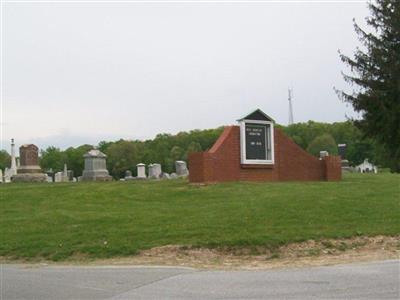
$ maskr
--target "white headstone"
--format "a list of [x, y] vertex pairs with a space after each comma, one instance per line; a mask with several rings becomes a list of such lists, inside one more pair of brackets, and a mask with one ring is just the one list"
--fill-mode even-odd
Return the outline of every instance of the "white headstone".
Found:
[[5, 168], [4, 177], [4, 182], [6, 183], [10, 183], [11, 181], [11, 176], [13, 176], [14, 175], [12, 170], [8, 168]]
[[3, 183], [3, 173], [1, 168], [0, 171], [0, 183]]
[[67, 166], [68, 165], [64, 164], [64, 169], [62, 173], [62, 182], [68, 182], [69, 180], [68, 172], [67, 167]]
[[63, 182], [63, 172], [57, 172], [56, 174], [55, 172], [54, 181], [55, 182]]
[[188, 176], [189, 172], [187, 168], [187, 165], [185, 161], [177, 161], [175, 162], [176, 174], [179, 176]]
[[327, 156], [329, 156], [329, 155], [328, 151], [320, 151], [320, 159], [322, 159]]
[[14, 139], [11, 139], [11, 167], [5, 169], [4, 180], [4, 182], [8, 182], [7, 183], [11, 182], [11, 178], [12, 176], [17, 174], [17, 167], [15, 153], [15, 148]]
[[154, 175], [156, 178], [160, 178], [162, 173], [162, 169], [161, 164], [156, 163], [154, 164], [153, 165]]
[[149, 164], [151, 165], [148, 165], [148, 177], [154, 179], [156, 178], [154, 165], [153, 164]]
[[17, 173], [17, 167], [15, 153], [15, 147], [14, 140], [12, 137], [11, 142], [11, 168], [9, 169], [13, 170], [10, 172], [14, 173], [11, 175], [16, 175]]
[[146, 164], [140, 163], [138, 164], [137, 165], [137, 178], [140, 179], [144, 179], [146, 178], [146, 174], [145, 165]]

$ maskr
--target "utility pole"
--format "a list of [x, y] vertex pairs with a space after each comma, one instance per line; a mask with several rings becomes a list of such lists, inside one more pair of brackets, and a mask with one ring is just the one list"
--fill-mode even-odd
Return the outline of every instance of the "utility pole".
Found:
[[292, 125], [294, 123], [293, 114], [292, 100], [293, 96], [293, 91], [290, 87], [288, 90], [289, 112], [289, 120], [288, 125]]

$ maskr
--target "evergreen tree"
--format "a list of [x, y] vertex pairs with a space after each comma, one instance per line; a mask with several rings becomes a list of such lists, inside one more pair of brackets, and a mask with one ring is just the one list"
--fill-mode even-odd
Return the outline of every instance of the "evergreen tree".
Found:
[[351, 68], [351, 74], [343, 74], [345, 81], [357, 87], [351, 94], [342, 91], [338, 93], [344, 101], [352, 104], [354, 110], [361, 113], [362, 119], [354, 121], [355, 125], [368, 137], [375, 139], [378, 143], [384, 146], [391, 160], [390, 164], [392, 172], [400, 172], [400, 54], [400, 0], [377, 0], [368, 4], [372, 15], [366, 20], [372, 32], [365, 31], [355, 23], [355, 30], [364, 49], [357, 48], [353, 58], [340, 54], [341, 60]]

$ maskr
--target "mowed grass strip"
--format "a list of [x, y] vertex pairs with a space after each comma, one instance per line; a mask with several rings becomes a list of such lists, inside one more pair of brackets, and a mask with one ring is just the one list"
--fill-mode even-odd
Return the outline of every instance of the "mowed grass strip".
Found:
[[15, 258], [62, 260], [74, 255], [84, 255], [90, 258], [101, 258], [132, 255], [141, 250], [169, 244], [190, 245], [205, 247], [227, 247], [258, 246], [275, 247], [291, 242], [298, 242], [311, 239], [351, 237], [357, 235], [400, 235], [400, 176], [392, 174], [347, 174], [342, 182], [228, 183], [205, 186], [191, 186], [184, 180], [141, 182], [30, 184], [8, 184], [0, 186], [0, 256]]

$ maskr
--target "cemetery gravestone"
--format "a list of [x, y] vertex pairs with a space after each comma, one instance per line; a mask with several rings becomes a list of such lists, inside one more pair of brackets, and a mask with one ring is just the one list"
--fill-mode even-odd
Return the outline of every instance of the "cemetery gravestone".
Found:
[[[45, 170], [45, 174], [48, 176], [47, 180], [48, 182], [53, 182], [54, 180], [55, 173], [54, 173], [52, 168], [48, 169], [46, 172]], [[50, 180], [51, 178], [51, 181]]]
[[61, 172], [59, 172], [55, 173], [54, 177], [54, 181], [57, 182], [69, 182], [70, 180], [70, 176], [69, 172], [71, 172], [67, 170], [67, 166], [68, 165], [64, 164], [64, 170]]
[[[14, 139], [11, 139], [11, 167], [10, 169], [13, 174], [10, 176], [18, 174], [17, 173], [17, 166], [15, 154], [15, 148]], [[18, 165], [19, 167], [19, 162]]]
[[15, 153], [15, 148], [14, 139], [11, 139], [11, 166], [10, 168], [6, 167], [4, 173], [4, 182], [7, 183], [11, 182], [11, 177], [17, 174], [17, 167]]
[[347, 145], [345, 144], [338, 144], [338, 153], [342, 160], [346, 158], [346, 149]]
[[97, 149], [93, 149], [84, 155], [84, 168], [81, 180], [84, 181], [111, 181], [112, 177], [110, 176], [106, 167], [106, 155]]
[[329, 156], [329, 155], [328, 151], [320, 151], [320, 159], [323, 159], [325, 157]]
[[47, 175], [43, 173], [39, 165], [38, 160], [38, 147], [32, 144], [27, 145], [22, 145], [19, 150], [20, 150], [20, 165], [17, 169], [17, 174], [12, 176], [11, 180], [14, 182], [47, 182]]
[[69, 170], [67, 171], [68, 177], [68, 181], [73, 181], [74, 177], [74, 175], [73, 170]]
[[188, 171], [186, 162], [184, 161], [177, 161], [175, 162], [176, 174], [178, 176], [187, 176], [189, 175], [189, 171]]
[[63, 178], [63, 173], [61, 172], [56, 172], [54, 176], [54, 181], [57, 183], [62, 182]]
[[155, 163], [154, 165], [153, 163], [153, 167], [154, 177], [156, 178], [160, 178], [162, 173], [162, 171], [161, 164]]
[[14, 174], [13, 175], [9, 168], [6, 167], [4, 173], [4, 183], [8, 183], [11, 182], [11, 178]]
[[137, 164], [137, 178], [140, 179], [146, 179], [146, 177], [145, 164], [141, 163]]
[[148, 178], [154, 179], [158, 178], [156, 176], [156, 172], [155, 168], [153, 164], [149, 164], [151, 165], [148, 165]]
[[133, 180], [136, 178], [132, 176], [132, 172], [129, 170], [128, 169], [125, 173], [125, 178], [123, 179], [128, 180]]
[[339, 155], [341, 158], [341, 163], [342, 171], [351, 171], [350, 165], [348, 160], [346, 158], [346, 153], [347, 145], [345, 144], [338, 144], [338, 151]]
[[62, 173], [62, 182], [69, 182], [69, 178], [68, 173], [67, 166], [68, 165], [64, 164], [64, 169]]
[[161, 176], [161, 179], [171, 179], [171, 178], [170, 174], [166, 173], [163, 172]]

